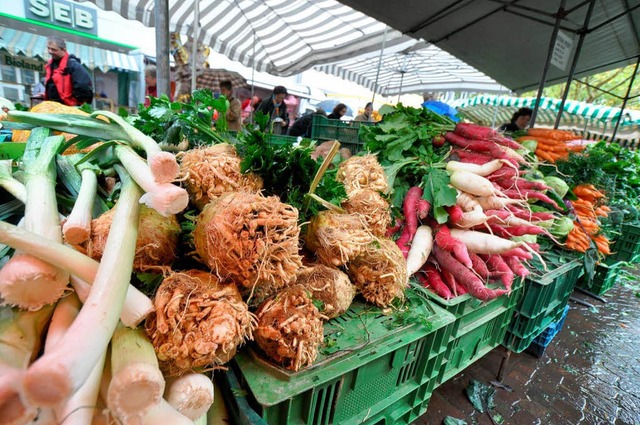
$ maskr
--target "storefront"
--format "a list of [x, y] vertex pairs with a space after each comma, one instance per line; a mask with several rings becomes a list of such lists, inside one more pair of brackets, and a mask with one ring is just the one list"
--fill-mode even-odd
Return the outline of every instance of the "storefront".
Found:
[[12, 2], [0, 2], [0, 97], [4, 97], [12, 101], [30, 105], [34, 87], [44, 77], [45, 65], [49, 57], [46, 45], [47, 37], [54, 35], [62, 37], [67, 42], [67, 51], [79, 58], [93, 77], [96, 107], [115, 110], [118, 106], [135, 107], [140, 100], [143, 89], [142, 61], [144, 56], [136, 47], [113, 41], [113, 34], [118, 33], [112, 21], [105, 17], [105, 12], [86, 4], [79, 4], [63, 0], [24, 0]]

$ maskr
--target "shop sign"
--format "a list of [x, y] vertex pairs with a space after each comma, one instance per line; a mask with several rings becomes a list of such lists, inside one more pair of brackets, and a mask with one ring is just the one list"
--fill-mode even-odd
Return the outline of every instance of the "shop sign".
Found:
[[52, 24], [56, 26], [72, 29], [90, 34], [97, 35], [97, 14], [96, 10], [65, 0], [24, 0], [25, 6], [25, 16], [31, 19]]
[[568, 63], [572, 53], [573, 49], [573, 39], [563, 31], [558, 31], [557, 36], [552, 55], [551, 63], [560, 69], [566, 71]]
[[9, 54], [3, 53], [2, 56], [2, 64], [6, 66], [36, 71], [40, 73], [45, 73], [45, 62], [40, 61], [24, 57], [17, 56], [13, 56]]

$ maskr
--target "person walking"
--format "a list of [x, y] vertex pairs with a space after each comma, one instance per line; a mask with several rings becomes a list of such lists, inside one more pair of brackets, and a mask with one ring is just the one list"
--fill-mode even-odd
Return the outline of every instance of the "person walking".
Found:
[[47, 39], [47, 48], [51, 58], [46, 65], [45, 70], [45, 91], [44, 96], [45, 100], [51, 100], [71, 106], [77, 106], [87, 103], [91, 103], [94, 95], [91, 78], [88, 72], [82, 65], [80, 59], [68, 53], [66, 49], [66, 42], [61, 38], [57, 36], [52, 36]]
[[242, 127], [242, 109], [240, 100], [233, 96], [232, 84], [229, 80], [220, 81], [220, 91], [225, 97], [230, 104], [226, 113], [227, 127], [228, 131], [241, 131]]

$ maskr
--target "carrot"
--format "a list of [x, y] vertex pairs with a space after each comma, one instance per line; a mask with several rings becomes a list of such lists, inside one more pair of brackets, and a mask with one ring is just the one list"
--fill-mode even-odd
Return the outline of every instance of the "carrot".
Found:
[[494, 290], [485, 287], [483, 283], [472, 271], [465, 267], [448, 252], [435, 245], [433, 253], [436, 259], [443, 270], [447, 270], [452, 274], [456, 281], [462, 283], [471, 295], [483, 301], [487, 301], [507, 293], [509, 291], [500, 289]]
[[450, 290], [443, 281], [438, 271], [433, 264], [426, 264], [423, 268], [424, 273], [417, 273], [416, 275], [421, 284], [425, 287], [432, 289], [436, 294], [445, 299], [450, 299], [454, 297]]
[[453, 252], [458, 261], [459, 261], [467, 267], [472, 268], [472, 262], [469, 256], [469, 252], [463, 242], [453, 237], [452, 236], [449, 228], [441, 225], [435, 236], [435, 244], [441, 248], [447, 251]]

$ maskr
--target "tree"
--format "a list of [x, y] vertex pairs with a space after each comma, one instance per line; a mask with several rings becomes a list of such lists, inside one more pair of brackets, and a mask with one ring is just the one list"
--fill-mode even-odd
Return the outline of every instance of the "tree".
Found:
[[[630, 65], [625, 67], [593, 75], [572, 81], [567, 99], [602, 105], [616, 107], [620, 107], [636, 65]], [[636, 75], [635, 81], [630, 94], [631, 98], [627, 103], [626, 108], [640, 110], [640, 75]], [[562, 83], [547, 87], [543, 91], [543, 96], [554, 98], [561, 98], [563, 94], [566, 84]], [[524, 96], [536, 96], [537, 90], [521, 94]]]

